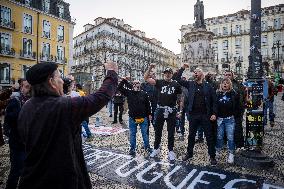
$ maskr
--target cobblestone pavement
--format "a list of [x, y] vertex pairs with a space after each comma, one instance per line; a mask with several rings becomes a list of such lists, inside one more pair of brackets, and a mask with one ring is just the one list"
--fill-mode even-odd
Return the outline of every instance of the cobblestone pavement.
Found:
[[[247, 174], [266, 178], [275, 184], [284, 185], [284, 128], [284, 102], [280, 100], [282, 93], [276, 97], [275, 104], [275, 110], [276, 116], [275, 123], [275, 127], [271, 128], [269, 126], [265, 128], [265, 136], [264, 140], [263, 153], [274, 159], [275, 166], [269, 170], [256, 170], [248, 169], [234, 165], [229, 165], [226, 163], [227, 153], [223, 151], [221, 157], [218, 161], [217, 168], [227, 171], [234, 172], [240, 174]], [[116, 135], [108, 136], [96, 136], [91, 143], [95, 147], [118, 150], [128, 155], [129, 146], [128, 131]], [[135, 188], [135, 187], [122, 184], [118, 182], [107, 179], [94, 173], [90, 173], [90, 177], [92, 181], [93, 188]], [[9, 172], [9, 151], [7, 144], [0, 148], [0, 188], [4, 188], [6, 179]], [[202, 143], [195, 144], [194, 157], [190, 164], [201, 166], [205, 166], [208, 165], [209, 159], [207, 153], [207, 149], [206, 145]], [[176, 135], [175, 146], [174, 152], [175, 150], [178, 160], [181, 160], [186, 150], [188, 140], [180, 141]], [[104, 124], [111, 126], [112, 119], [107, 116], [106, 109], [103, 110], [89, 120], [91, 124], [95, 122], [95, 117], [98, 116], [102, 118]], [[167, 161], [167, 132], [165, 128], [163, 131], [162, 145], [162, 155], [163, 161]], [[137, 154], [146, 155], [142, 147], [142, 139], [141, 134], [138, 130], [137, 137]], [[152, 145], [154, 141], [154, 131], [152, 127], [150, 127], [150, 141]], [[112, 127], [123, 127], [127, 128], [127, 122], [123, 125], [117, 124]], [[188, 124], [186, 124], [186, 133], [188, 133]], [[125, 123], [128, 115], [124, 115]]]

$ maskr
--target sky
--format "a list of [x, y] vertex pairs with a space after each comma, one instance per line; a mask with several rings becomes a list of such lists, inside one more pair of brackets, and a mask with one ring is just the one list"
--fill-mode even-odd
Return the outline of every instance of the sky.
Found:
[[[194, 17], [193, 13], [195, 4], [197, 0], [66, 0], [64, 1], [70, 4], [70, 9], [71, 17], [76, 19], [76, 24], [74, 30], [74, 37], [84, 31], [83, 25], [88, 23], [93, 24], [95, 18], [100, 17], [109, 18], [113, 17], [124, 20], [124, 23], [131, 25], [133, 30], [140, 30], [145, 32], [147, 38], [155, 38], [162, 42], [162, 46], [172, 51], [177, 54], [181, 51], [180, 45], [177, 40], [181, 38], [180, 29], [182, 25], [185, 25], [194, 23]], [[219, 16], [234, 13], [240, 10], [245, 9], [250, 10], [251, 0], [203, 0], [204, 8], [204, 17], [207, 18]], [[262, 0], [262, 7], [272, 6], [279, 4], [284, 4], [284, 0]]]

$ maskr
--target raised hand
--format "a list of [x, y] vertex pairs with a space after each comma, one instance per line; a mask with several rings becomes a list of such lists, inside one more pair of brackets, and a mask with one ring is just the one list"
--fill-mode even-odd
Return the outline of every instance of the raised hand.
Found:
[[185, 68], [183, 69], [189, 68], [189, 64], [188, 63], [184, 63], [182, 67]]
[[107, 61], [104, 65], [106, 70], [112, 70], [116, 72], [117, 73], [118, 72], [118, 68], [117, 63], [114, 62], [109, 60], [110, 61]]
[[150, 63], [149, 69], [151, 69], [155, 68], [156, 65], [153, 63], [151, 65]]

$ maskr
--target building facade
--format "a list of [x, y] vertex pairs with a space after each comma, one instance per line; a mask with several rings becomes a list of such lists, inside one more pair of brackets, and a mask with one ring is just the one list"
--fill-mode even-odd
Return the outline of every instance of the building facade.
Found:
[[99, 17], [94, 20], [94, 24], [86, 24], [84, 27], [85, 31], [74, 38], [74, 63], [71, 67], [71, 72], [79, 83], [86, 85], [91, 85], [90, 88], [95, 89], [99, 87], [104, 77], [104, 69], [103, 64], [108, 60], [112, 60], [118, 63], [120, 77], [130, 75], [132, 79], [142, 80], [145, 71], [150, 63], [156, 63], [156, 77], [161, 79], [163, 70], [167, 67], [178, 68], [178, 57], [171, 51], [163, 47], [161, 42], [154, 38], [150, 39], [146, 37], [145, 32], [138, 30], [133, 30], [131, 26], [127, 24], [125, 24], [123, 20], [115, 18], [105, 18]]
[[55, 62], [59, 64], [59, 69], [66, 74], [68, 71], [68, 65], [72, 59], [72, 47], [73, 30], [75, 23], [70, 20], [69, 4], [59, 0], [2, 0], [0, 4], [1, 13], [0, 28], [1, 43], [0, 50], [0, 86], [9, 86], [11, 85], [20, 78], [25, 78], [26, 71], [34, 64], [42, 62]]
[[[232, 14], [205, 19], [206, 29], [214, 33], [214, 36], [211, 44], [214, 50], [214, 59], [218, 66], [216, 68], [216, 72], [220, 73], [225, 69], [230, 69], [240, 76], [243, 76], [247, 74], [249, 64], [250, 42], [250, 11], [246, 10], [242, 10]], [[262, 15], [261, 20], [262, 24], [261, 28], [262, 32], [261, 37], [261, 47], [262, 61], [264, 68], [266, 74], [271, 74], [274, 72], [284, 72], [283, 64], [284, 54], [284, 4], [280, 4], [274, 6], [262, 8]], [[180, 30], [181, 32], [181, 41], [183, 41], [184, 34], [194, 26], [190, 24], [188, 25], [183, 25]], [[183, 46], [182, 51], [183, 53]]]

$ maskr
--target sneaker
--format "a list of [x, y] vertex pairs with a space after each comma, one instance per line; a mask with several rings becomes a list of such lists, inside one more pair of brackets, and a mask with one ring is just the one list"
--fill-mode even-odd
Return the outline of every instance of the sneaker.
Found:
[[173, 151], [169, 151], [168, 154], [168, 160], [171, 161], [172, 161], [176, 159], [176, 156], [174, 152]]
[[130, 149], [129, 154], [129, 155], [134, 156], [135, 156], [136, 153], [134, 149]]
[[216, 166], [217, 164], [217, 162], [215, 158], [210, 158], [210, 162], [211, 166]]
[[112, 114], [110, 114], [109, 117], [112, 117]]
[[113, 121], [112, 124], [117, 124], [117, 121]]
[[192, 160], [192, 156], [191, 156], [188, 154], [186, 154], [182, 159], [183, 161]]
[[159, 149], [154, 149], [150, 155], [151, 159], [152, 158], [156, 156], [160, 153], [160, 149], [158, 148]]
[[123, 124], [123, 121], [119, 121], [120, 124]]
[[153, 151], [153, 149], [149, 147], [149, 148], [146, 149], [146, 150], [150, 155]]
[[230, 153], [229, 154], [227, 162], [230, 164], [233, 164], [234, 162], [234, 154]]
[[270, 127], [274, 127], [275, 125], [275, 124], [272, 120], [270, 123]]

